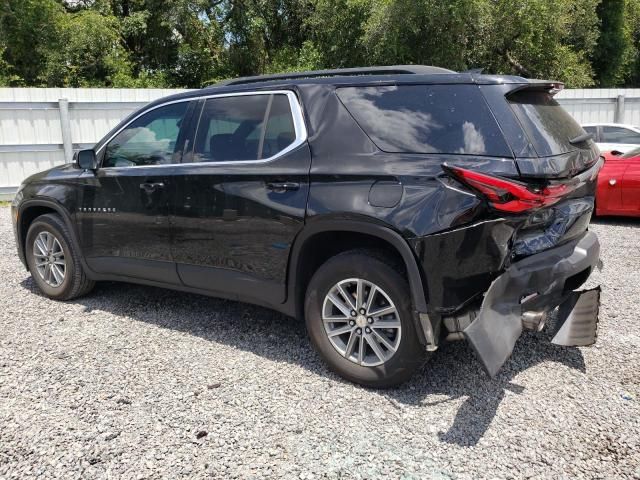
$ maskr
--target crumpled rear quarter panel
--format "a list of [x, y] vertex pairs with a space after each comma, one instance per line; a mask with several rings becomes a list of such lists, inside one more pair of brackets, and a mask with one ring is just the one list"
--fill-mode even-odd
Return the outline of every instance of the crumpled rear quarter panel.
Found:
[[499, 272], [503, 270], [510, 257], [510, 246], [514, 228], [505, 219], [492, 219], [448, 231], [423, 237], [411, 239], [410, 243], [426, 276], [426, 287], [428, 294], [428, 303], [434, 311], [441, 312], [453, 311], [473, 300], [488, 288], [491, 282]]

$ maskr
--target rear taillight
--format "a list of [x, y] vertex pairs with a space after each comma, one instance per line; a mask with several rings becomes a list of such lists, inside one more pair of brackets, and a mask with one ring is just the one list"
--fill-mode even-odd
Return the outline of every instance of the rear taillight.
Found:
[[554, 204], [571, 191], [574, 187], [564, 184], [534, 188], [519, 182], [489, 175], [453, 166], [443, 165], [443, 169], [455, 178], [481, 194], [486, 198], [492, 208], [503, 212], [520, 213], [548, 206]]

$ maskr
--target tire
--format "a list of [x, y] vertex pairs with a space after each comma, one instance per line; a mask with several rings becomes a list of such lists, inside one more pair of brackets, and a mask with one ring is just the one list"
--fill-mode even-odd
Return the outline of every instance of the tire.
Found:
[[[309, 284], [305, 301], [305, 321], [313, 345], [334, 372], [351, 381], [368, 387], [385, 388], [396, 386], [408, 380], [425, 361], [426, 353], [417, 336], [413, 319], [413, 313], [407, 280], [387, 258], [375, 251], [354, 250], [339, 254], [331, 258], [316, 271]], [[364, 315], [365, 319], [358, 315], [354, 326], [342, 319], [348, 316], [328, 298], [330, 292], [340, 292], [336, 285], [341, 284], [343, 293], [337, 295], [342, 307], [347, 306], [344, 294], [351, 295], [351, 308], [357, 301], [358, 278], [362, 280], [363, 302], [365, 307], [374, 285], [376, 289], [373, 300], [376, 306], [369, 311], [374, 314], [395, 306], [395, 312], [375, 318]], [[351, 344], [351, 332], [333, 336], [331, 341], [328, 333], [336, 333], [338, 328], [355, 328], [356, 338]], [[395, 353], [380, 342], [380, 333], [395, 349]], [[382, 345], [383, 361], [380, 365], [380, 356], [374, 352], [373, 343], [377, 343], [379, 353]], [[401, 329], [381, 329], [380, 325], [399, 324]], [[341, 318], [336, 323], [324, 321], [328, 318]], [[363, 343], [368, 345], [362, 350]], [[361, 350], [366, 352], [360, 357]], [[361, 333], [357, 335], [358, 327]]]
[[[71, 234], [65, 223], [59, 215], [53, 214], [47, 214], [36, 218], [29, 227], [26, 238], [25, 250], [28, 267], [36, 284], [43, 294], [52, 299], [64, 301], [73, 299], [86, 294], [94, 287], [95, 282], [87, 277], [82, 267], [80, 256], [71, 239]], [[53, 254], [44, 255], [41, 247], [51, 238], [55, 239], [51, 241]], [[51, 264], [48, 269], [37, 264], [48, 259], [56, 262], [57, 269]], [[64, 274], [60, 280], [60, 271]], [[36, 245], [37, 239], [40, 246]], [[34, 254], [34, 250], [39, 255]]]

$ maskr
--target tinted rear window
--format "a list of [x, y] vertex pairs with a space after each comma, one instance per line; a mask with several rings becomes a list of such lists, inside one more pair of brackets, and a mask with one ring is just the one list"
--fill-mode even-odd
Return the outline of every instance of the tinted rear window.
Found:
[[338, 96], [361, 127], [381, 150], [394, 153], [434, 153], [507, 156], [511, 154], [499, 128], [477, 86], [471, 85], [406, 85], [402, 86], [352, 87], [337, 89]]
[[[560, 154], [575, 150], [580, 146], [571, 144], [570, 140], [584, 134], [582, 127], [561, 107], [551, 94], [545, 91], [533, 90], [524, 90], [511, 95], [507, 98], [511, 106], [538, 155], [542, 157]], [[581, 145], [590, 145], [586, 141]]]

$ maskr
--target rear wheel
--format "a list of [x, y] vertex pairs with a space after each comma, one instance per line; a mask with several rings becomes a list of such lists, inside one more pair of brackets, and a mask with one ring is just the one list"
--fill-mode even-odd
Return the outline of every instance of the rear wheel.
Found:
[[82, 268], [78, 254], [71, 240], [71, 235], [64, 221], [57, 214], [46, 214], [35, 219], [30, 226], [27, 234], [25, 249], [27, 263], [33, 279], [41, 291], [50, 298], [58, 300], [69, 300], [88, 293], [94, 287], [94, 282], [87, 277]]
[[350, 251], [335, 256], [320, 267], [309, 284], [305, 304], [305, 318], [311, 341], [333, 371], [351, 381], [370, 387], [391, 387], [406, 381], [424, 361], [425, 352], [416, 335], [408, 283], [400, 272], [384, 256], [368, 251]]

